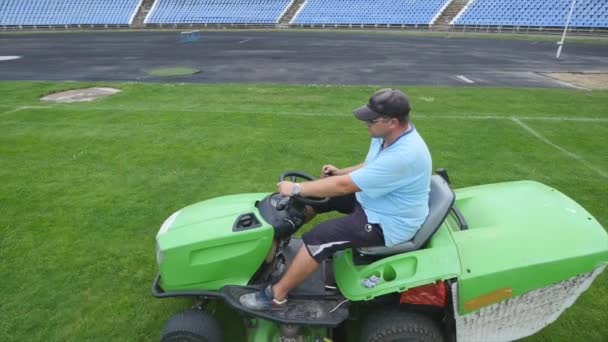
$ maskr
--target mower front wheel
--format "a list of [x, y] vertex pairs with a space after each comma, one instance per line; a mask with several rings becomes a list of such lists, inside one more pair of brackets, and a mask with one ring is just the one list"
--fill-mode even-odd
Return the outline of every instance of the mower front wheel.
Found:
[[419, 313], [407, 312], [395, 310], [386, 310], [388, 311], [378, 312], [369, 316], [363, 325], [361, 335], [361, 342], [381, 342], [398, 341], [437, 342], [444, 341], [443, 333], [438, 323], [431, 318], [423, 314]]
[[161, 334], [161, 342], [176, 342], [180, 341], [199, 342], [220, 342], [223, 340], [221, 327], [215, 318], [203, 311], [197, 310], [188, 310], [177, 314], [170, 318], [166, 324]]

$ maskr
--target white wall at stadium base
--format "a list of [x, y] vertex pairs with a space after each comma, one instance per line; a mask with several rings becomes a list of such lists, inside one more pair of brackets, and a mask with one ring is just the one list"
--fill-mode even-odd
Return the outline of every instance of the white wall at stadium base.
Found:
[[483, 308], [475, 312], [461, 316], [458, 312], [458, 288], [457, 283], [452, 284], [453, 301], [455, 313], [456, 333], [458, 342], [491, 342], [511, 341], [532, 335], [556, 320], [567, 308], [571, 306], [582, 293], [587, 290], [598, 275], [604, 270], [606, 266], [602, 266], [591, 272], [580, 275], [550, 286], [532, 291], [520, 296], [511, 298]]

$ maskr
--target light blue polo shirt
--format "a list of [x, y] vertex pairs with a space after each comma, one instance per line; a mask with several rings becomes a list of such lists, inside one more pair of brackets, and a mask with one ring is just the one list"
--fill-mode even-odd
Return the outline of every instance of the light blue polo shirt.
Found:
[[409, 124], [411, 128], [402, 135], [391, 145], [387, 149], [382, 149], [383, 139], [373, 138], [363, 167], [349, 174], [355, 184], [362, 190], [356, 194], [356, 198], [363, 208], [370, 223], [379, 224], [383, 231], [386, 245], [390, 246], [410, 240], [420, 228], [427, 216], [429, 211], [428, 207], [432, 164], [430, 153], [424, 141], [413, 125]]

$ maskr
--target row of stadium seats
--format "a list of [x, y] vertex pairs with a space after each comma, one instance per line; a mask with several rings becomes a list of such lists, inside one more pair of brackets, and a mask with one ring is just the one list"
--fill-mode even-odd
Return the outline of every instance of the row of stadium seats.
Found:
[[434, 18], [451, 0], [377, 0], [373, 1], [365, 0], [307, 0], [298, 14], [291, 22], [295, 24], [430, 24]]
[[112, 25], [129, 24], [138, 8], [140, 0], [106, 0], [102, 1], [80, 0], [0, 0], [0, 25], [8, 26], [17, 25], [64, 25], [87, 24], [96, 24], [100, 25], [107, 24]]
[[[356, 24], [373, 25], [378, 24], [431, 25], [452, 0], [306, 0], [290, 23], [298, 25], [341, 25]], [[33, 25], [75, 25], [79, 24], [108, 25], [129, 25], [143, 0], [0, 0], [0, 26]], [[145, 22], [151, 24], [276, 24], [294, 0], [155, 0]], [[450, 24], [457, 25], [522, 26], [564, 27], [570, 7], [571, 0], [472, 0]], [[608, 0], [577, 0], [570, 25], [574, 27], [608, 28]]]
[[[515, 26], [530, 26], [561, 27], [565, 26], [572, 0], [473, 0], [468, 6], [452, 23], [458, 25], [492, 25]], [[608, 0], [577, 0], [570, 25], [574, 27], [608, 28]]]
[[156, 0], [154, 7], [150, 14], [145, 21], [147, 23], [159, 24], [164, 23], [208, 23], [215, 24], [219, 23], [252, 24], [274, 24], [278, 22], [281, 16], [291, 3], [291, 0], [234, 0], [230, 1], [206, 0]]

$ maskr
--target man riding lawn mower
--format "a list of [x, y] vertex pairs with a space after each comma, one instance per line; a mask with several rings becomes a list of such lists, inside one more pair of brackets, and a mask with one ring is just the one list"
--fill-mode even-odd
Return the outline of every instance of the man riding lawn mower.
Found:
[[[344, 321], [361, 319], [360, 341], [509, 341], [533, 334], [552, 322], [585, 291], [608, 263], [608, 233], [583, 207], [556, 190], [535, 182], [525, 181], [494, 184], [452, 190], [445, 169], [430, 177], [430, 158], [426, 146], [409, 121], [409, 103], [399, 90], [383, 89], [370, 98], [369, 103], [355, 112], [356, 117], [366, 122], [373, 139], [365, 163], [343, 171], [329, 165], [323, 168], [329, 177], [319, 180], [300, 172], [287, 172], [281, 175], [278, 193], [231, 195], [203, 201], [176, 212], [164, 222], [157, 236], [157, 260], [160, 268], [151, 291], [158, 298], [186, 296], [204, 303], [220, 299], [242, 314], [248, 341], [308, 341], [343, 340]], [[172, 317], [162, 332], [162, 341], [221, 341], [223, 335], [215, 318], [205, 311], [204, 304]], [[291, 237], [314, 213], [338, 210], [348, 215], [321, 224], [300, 239]], [[298, 177], [308, 182], [297, 183]]]

